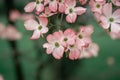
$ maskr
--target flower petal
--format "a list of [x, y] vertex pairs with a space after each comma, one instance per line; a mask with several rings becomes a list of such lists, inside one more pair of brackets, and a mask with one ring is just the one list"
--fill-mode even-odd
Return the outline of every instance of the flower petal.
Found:
[[38, 24], [34, 19], [28, 19], [30, 20], [26, 20], [24, 24], [25, 28], [28, 30], [35, 30], [37, 28]]
[[31, 2], [27, 4], [24, 9], [26, 13], [27, 12], [32, 12], [36, 6], [36, 3], [35, 2]]
[[31, 38], [29, 38], [33, 40], [34, 39], [38, 39], [40, 36], [40, 31], [39, 30], [35, 30]]
[[81, 7], [77, 7], [76, 6], [75, 11], [77, 14], [77, 15], [81, 15], [86, 12], [86, 8]]
[[59, 48], [55, 48], [53, 52], [53, 56], [57, 59], [61, 59], [63, 55], [64, 51], [64, 47], [60, 46]]
[[66, 21], [69, 23], [74, 23], [76, 21], [77, 15], [78, 14], [74, 13], [72, 14], [68, 14], [66, 17]]

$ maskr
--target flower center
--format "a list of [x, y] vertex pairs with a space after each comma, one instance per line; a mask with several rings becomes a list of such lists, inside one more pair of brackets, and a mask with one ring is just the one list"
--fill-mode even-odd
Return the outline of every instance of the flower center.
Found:
[[41, 30], [42, 28], [41, 24], [39, 27], [38, 25], [38, 30]]
[[75, 45], [70, 45], [70, 48], [73, 48], [74, 46]]
[[114, 18], [110, 17], [112, 18], [109, 18], [109, 21], [112, 22], [114, 21]]
[[78, 37], [81, 39], [84, 37], [80, 34]]
[[52, 2], [55, 0], [50, 0]]
[[64, 37], [64, 41], [67, 41], [69, 39], [65, 38]]
[[96, 8], [100, 8], [100, 4], [98, 4], [97, 3]]
[[59, 0], [60, 4], [62, 1], [63, 0]]
[[73, 9], [71, 7], [69, 10], [69, 13], [73, 13]]
[[59, 47], [60, 46], [58, 42], [55, 42], [55, 47]]
[[39, 0], [36, 0], [36, 4], [39, 4]]

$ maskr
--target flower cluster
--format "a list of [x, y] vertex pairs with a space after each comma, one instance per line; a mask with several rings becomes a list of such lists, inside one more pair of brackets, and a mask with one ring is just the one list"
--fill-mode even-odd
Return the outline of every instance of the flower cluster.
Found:
[[93, 27], [91, 26], [81, 26], [78, 32], [76, 32], [72, 29], [69, 28], [64, 31], [64, 32], [60, 30], [61, 31], [54, 32], [53, 34], [49, 34], [47, 37], [47, 39], [48, 43], [46, 43], [42, 46], [45, 48], [46, 48], [46, 52], [47, 54], [51, 54], [57, 59], [61, 59], [65, 53], [69, 58], [69, 59], [73, 60], [83, 58], [88, 58], [92, 56], [97, 56], [98, 51], [99, 49], [97, 45], [98, 44], [92, 43], [91, 36], [92, 32], [93, 34]]
[[113, 2], [113, 5], [118, 6], [120, 6], [120, 1], [118, 0], [111, 0], [111, 2], [109, 3], [105, 1], [107, 0], [90, 0], [89, 5], [90, 3], [91, 11], [95, 13], [94, 14], [98, 22], [99, 22], [103, 29], [105, 29], [110, 35], [113, 39], [115, 39], [120, 38], [120, 10], [118, 7], [113, 13], [113, 9], [112, 4]]
[[[65, 53], [66, 57], [69, 57], [69, 59], [74, 60], [84, 58], [88, 58], [93, 56], [96, 57], [99, 50], [99, 48], [97, 44], [92, 42], [91, 35], [93, 32], [93, 27], [91, 26], [80, 26], [79, 31], [77, 31], [77, 32], [70, 28], [69, 28], [64, 31], [60, 30], [55, 32], [52, 34], [48, 34], [48, 36], [46, 38], [48, 42], [43, 45], [44, 48], [46, 48], [46, 52], [47, 54], [51, 54], [57, 59], [61, 59], [64, 55]], [[29, 39], [37, 39], [41, 37], [39, 36], [42, 36], [49, 31], [48, 26], [50, 22], [49, 19], [49, 17], [57, 14], [65, 15], [65, 18], [68, 23], [75, 23], [77, 16], [79, 16], [85, 13], [87, 9], [79, 5], [84, 5], [86, 4], [88, 0], [37, 0], [32, 2], [31, 2], [26, 5], [24, 9], [26, 13], [27, 12], [30, 13], [34, 12], [36, 16], [37, 22], [36, 20], [32, 18], [25, 20], [24, 25], [26, 29], [31, 31], [32, 30], [34, 31], [32, 37]], [[98, 1], [102, 1], [100, 0], [95, 0]], [[79, 4], [76, 3], [79, 1]], [[59, 25], [55, 25], [56, 27]], [[61, 23], [60, 25], [62, 25]]]
[[[76, 21], [77, 15], [81, 15], [85, 13], [86, 12], [86, 8], [84, 8], [80, 6], [76, 6], [76, 0], [36, 0], [36, 2], [31, 2], [26, 5], [24, 9], [26, 13], [27, 12], [33, 12], [35, 9], [35, 13], [41, 17], [48, 17], [58, 13], [64, 14], [68, 15], [66, 17], [66, 21], [69, 23], [74, 23]], [[88, 0], [80, 0], [80, 3], [85, 4], [87, 1]]]
[[7, 39], [11, 41], [15, 40], [19, 40], [21, 37], [22, 36], [21, 33], [16, 30], [14, 26], [10, 25], [8, 27], [4, 27], [6, 26], [1, 23], [0, 24], [0, 38], [3, 39]]

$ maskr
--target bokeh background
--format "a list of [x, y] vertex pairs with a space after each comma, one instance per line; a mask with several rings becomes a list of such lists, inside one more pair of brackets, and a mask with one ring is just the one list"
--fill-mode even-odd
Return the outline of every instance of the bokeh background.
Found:
[[[8, 39], [0, 39], [0, 75], [2, 75], [4, 79], [5, 80], [120, 80], [120, 40], [112, 40], [102, 29], [94, 19], [94, 18], [90, 12], [89, 8], [86, 14], [79, 17], [78, 18], [76, 23], [74, 24], [67, 24], [66, 21], [63, 21], [64, 29], [68, 27], [74, 28], [74, 29], [79, 27], [79, 25], [81, 25], [90, 24], [94, 26], [94, 33], [92, 36], [93, 41], [97, 43], [99, 45], [100, 49], [99, 53], [97, 58], [83, 59], [72, 61], [68, 59], [65, 57], [60, 60], [55, 60], [51, 55], [47, 55], [45, 51], [46, 50], [42, 48], [43, 43], [46, 42], [45, 38], [41, 38], [38, 40], [31, 40], [29, 39], [32, 34], [32, 32], [26, 31], [23, 24], [23, 20], [20, 19], [16, 20], [14, 24], [17, 30], [22, 33], [22, 38], [19, 40], [15, 41], [15, 48], [13, 48], [11, 44], [13, 42], [6, 40]], [[8, 0], [0, 0], [0, 23], [4, 23], [5, 25], [9, 25], [9, 22], [7, 16], [7, 7], [8, 9], [7, 5], [10, 3], [4, 2]], [[16, 10], [17, 9], [22, 13], [24, 13], [24, 6], [29, 2], [33, 0], [14, 0], [14, 5]], [[56, 24], [59, 23], [59, 20], [55, 20], [55, 18], [51, 18]], [[15, 57], [15, 50], [17, 54], [18, 52], [17, 59]], [[58, 30], [57, 27], [52, 31]], [[7, 1], [11, 1], [13, 0], [9, 0]], [[17, 60], [19, 61], [14, 61]]]

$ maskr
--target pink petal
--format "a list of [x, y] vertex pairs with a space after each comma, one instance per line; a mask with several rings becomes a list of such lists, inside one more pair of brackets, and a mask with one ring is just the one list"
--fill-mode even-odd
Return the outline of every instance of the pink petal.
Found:
[[101, 26], [105, 29], [108, 29], [110, 27], [110, 23], [109, 23], [107, 18], [103, 16], [100, 17], [101, 22]]
[[69, 56], [70, 59], [73, 60], [78, 59], [79, 58], [81, 54], [79, 53], [81, 53], [78, 49], [74, 48], [76, 49], [71, 50]]
[[81, 15], [86, 12], [86, 8], [81, 7], [77, 7], [76, 6], [75, 11], [77, 15]]
[[46, 43], [42, 46], [45, 48], [47, 48], [46, 51], [47, 54], [51, 54], [52, 53], [54, 48], [53, 47], [51, 44], [47, 43]]
[[74, 23], [76, 21], [77, 15], [78, 14], [74, 13], [72, 14], [68, 14], [66, 17], [66, 21], [69, 23]]
[[75, 7], [76, 5], [76, 0], [65, 0], [65, 2], [68, 8], [69, 7]]
[[57, 10], [57, 1], [52, 1], [54, 2], [49, 3], [49, 7], [51, 11], [56, 12]]
[[42, 4], [37, 4], [36, 9], [37, 12], [42, 12], [44, 9], [44, 5]]
[[111, 32], [115, 33], [119, 33], [120, 31], [120, 24], [114, 23], [112, 23], [111, 26]]
[[120, 9], [117, 9], [113, 14], [113, 15], [115, 18], [119, 18], [120, 20]]
[[48, 23], [48, 21], [47, 17], [38, 17], [39, 22], [42, 26], [46, 27]]
[[103, 8], [103, 12], [106, 17], [110, 17], [112, 14], [112, 4], [110, 3], [108, 3], [104, 5]]
[[26, 20], [24, 24], [25, 28], [28, 30], [34, 30], [38, 27], [38, 23], [33, 19], [28, 19], [30, 20]]
[[34, 39], [38, 39], [40, 36], [40, 31], [39, 30], [35, 30], [31, 38], [29, 38], [33, 40]]
[[46, 40], [50, 43], [52, 43], [56, 40], [54, 36], [50, 34], [49, 34], [46, 39], [48, 39]]
[[31, 2], [27, 4], [24, 9], [26, 13], [27, 12], [32, 12], [36, 6], [36, 3], [35, 2]]
[[64, 51], [64, 47], [60, 46], [59, 48], [55, 48], [53, 52], [53, 56], [57, 59], [61, 59], [63, 57]]
[[63, 11], [64, 13], [66, 8], [65, 4], [59, 4], [59, 12], [63, 13]]
[[43, 27], [41, 31], [41, 33], [47, 33], [48, 32], [48, 28], [47, 27]]

